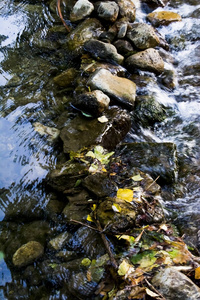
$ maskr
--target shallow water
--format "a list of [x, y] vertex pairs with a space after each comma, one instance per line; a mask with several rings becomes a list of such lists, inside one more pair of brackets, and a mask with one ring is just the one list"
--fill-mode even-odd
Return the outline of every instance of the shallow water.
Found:
[[[45, 137], [41, 137], [34, 129], [33, 123], [38, 121], [48, 126], [54, 126], [54, 119], [64, 108], [64, 104], [56, 94], [52, 82], [53, 75], [56, 68], [63, 68], [58, 64], [64, 64], [64, 59], [54, 51], [56, 46], [52, 42], [52, 52], [46, 52], [44, 46], [40, 49], [34, 45], [38, 35], [42, 37], [57, 19], [42, 3], [30, 4], [25, 1], [20, 3], [10, 0], [0, 2], [0, 138], [0, 221], [5, 219], [12, 206], [18, 207], [20, 203], [27, 203], [25, 199], [37, 198], [37, 208], [45, 207], [46, 195], [41, 185], [49, 170], [55, 166], [57, 153], [55, 145], [47, 141]], [[170, 199], [166, 197], [165, 203], [170, 215], [177, 214], [176, 221], [184, 229], [186, 223], [193, 227], [195, 232], [199, 229], [200, 211], [200, 112], [200, 16], [198, 1], [184, 1], [178, 0], [164, 8], [180, 13], [183, 19], [181, 22], [158, 28], [159, 32], [166, 38], [170, 45], [170, 52], [176, 60], [174, 67], [177, 74], [178, 85], [173, 91], [157, 85], [149, 86], [146, 90], [155, 94], [158, 101], [172, 108], [174, 113], [161, 124], [157, 124], [151, 129], [140, 128], [140, 137], [133, 129], [126, 139], [130, 141], [139, 141], [174, 142], [177, 146], [179, 159], [182, 163], [180, 170], [178, 190], [176, 198]], [[4, 260], [0, 260], [0, 299], [4, 299], [1, 288], [13, 280]], [[144, 21], [145, 14], [138, 10], [137, 20]]]

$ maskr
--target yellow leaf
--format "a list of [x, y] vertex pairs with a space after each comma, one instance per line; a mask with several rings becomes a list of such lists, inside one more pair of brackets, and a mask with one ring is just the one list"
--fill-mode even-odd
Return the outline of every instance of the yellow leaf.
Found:
[[93, 218], [89, 215], [87, 217], [87, 221], [92, 222], [94, 222]]
[[93, 211], [96, 209], [97, 205], [95, 204], [93, 204], [93, 206], [91, 208], [92, 212]]
[[159, 297], [159, 295], [150, 290], [151, 289], [146, 288], [146, 294], [152, 297], [153, 298]]
[[133, 270], [135, 270], [133, 266], [129, 264], [126, 260], [123, 260], [121, 264], [119, 265], [118, 272], [119, 275], [122, 276], [129, 274], [133, 272], [135, 271]]
[[197, 267], [195, 270], [195, 279], [200, 279], [200, 267]]
[[113, 211], [116, 212], [121, 212], [121, 207], [116, 203], [115, 202], [112, 206]]
[[117, 192], [117, 198], [124, 200], [128, 202], [131, 202], [133, 199], [133, 190], [127, 189], [119, 189]]
[[140, 181], [144, 179], [144, 178], [139, 175], [141, 174], [136, 175], [131, 177], [133, 181]]
[[119, 240], [122, 239], [127, 240], [129, 243], [134, 242], [135, 238], [133, 236], [125, 235], [118, 236], [120, 235], [116, 236]]

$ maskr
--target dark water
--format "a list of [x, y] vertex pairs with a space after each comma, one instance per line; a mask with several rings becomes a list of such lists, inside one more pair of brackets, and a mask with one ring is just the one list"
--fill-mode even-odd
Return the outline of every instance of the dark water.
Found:
[[[0, 221], [4, 220], [12, 206], [17, 210], [24, 201], [26, 206], [27, 199], [37, 199], [37, 208], [45, 207], [46, 195], [42, 187], [42, 183], [50, 168], [54, 167], [56, 163], [56, 146], [39, 135], [34, 129], [33, 122], [38, 122], [54, 128], [54, 119], [64, 110], [65, 102], [56, 94], [52, 80], [55, 71], [64, 68], [63, 53], [55, 51], [57, 46], [51, 39], [51, 51], [45, 51], [44, 39], [41, 39], [54, 24], [60, 24], [55, 13], [49, 11], [46, 6], [41, 3], [31, 4], [25, 1], [20, 2], [9, 0], [1, 0], [0, 5]], [[174, 112], [173, 116], [168, 118], [162, 124], [156, 124], [153, 129], [141, 129], [141, 135], [136, 139], [134, 129], [129, 135], [128, 140], [166, 142], [174, 142], [177, 146], [179, 159], [181, 163], [179, 179], [176, 195], [172, 200], [166, 197], [165, 202], [170, 215], [176, 213], [176, 222], [184, 228], [185, 224], [191, 228], [191, 232], [197, 233], [200, 217], [200, 83], [200, 4], [194, 0], [186, 1], [172, 1], [165, 9], [179, 13], [182, 17], [182, 22], [176, 23], [158, 29], [170, 44], [170, 51], [175, 60], [174, 69], [177, 75], [177, 86], [173, 91], [150, 84], [148, 88], [150, 92], [154, 94], [159, 102], [169, 106]], [[4, 260], [0, 258], [0, 299], [4, 299], [1, 287], [12, 281], [11, 273]], [[138, 7], [137, 20], [145, 21], [145, 15]]]

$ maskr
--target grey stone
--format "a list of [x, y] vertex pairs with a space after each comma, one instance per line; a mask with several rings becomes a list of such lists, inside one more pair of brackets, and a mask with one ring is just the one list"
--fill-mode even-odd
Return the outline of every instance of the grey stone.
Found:
[[88, 52], [95, 58], [101, 59], [107, 61], [113, 61], [119, 64], [122, 64], [124, 59], [125, 58], [121, 55], [117, 53], [117, 50], [114, 45], [107, 43], [102, 42], [98, 40], [93, 39], [89, 41], [87, 41], [84, 45], [84, 50]]
[[73, 22], [79, 21], [85, 18], [91, 14], [94, 9], [94, 5], [90, 2], [87, 0], [78, 0], [75, 4], [70, 14], [70, 21]]
[[136, 23], [132, 25], [131, 29], [127, 32], [127, 36], [131, 41], [134, 45], [136, 47], [139, 49], [144, 50], [148, 48], [153, 48], [159, 45], [160, 41], [158, 36], [156, 34], [154, 28], [150, 25], [143, 23]]
[[18, 267], [22, 267], [28, 265], [32, 263], [42, 256], [44, 252], [44, 248], [39, 242], [33, 241], [31, 241], [26, 244], [23, 245], [14, 253], [12, 261], [13, 261], [14, 266]]
[[126, 40], [120, 39], [122, 40], [118, 40], [114, 42], [114, 46], [116, 47], [118, 52], [124, 56], [129, 53], [133, 52], [134, 50], [134, 49], [130, 42]]
[[102, 90], [104, 93], [113, 98], [118, 102], [121, 103], [125, 104], [128, 108], [132, 109], [134, 106], [135, 97], [136, 91], [136, 86], [134, 82], [128, 79], [112, 75], [112, 73], [105, 69], [100, 69], [95, 72], [90, 78], [88, 82], [88, 84], [93, 90], [96, 89]]
[[152, 283], [165, 298], [167, 300], [199, 300], [200, 298], [200, 291], [199, 287], [192, 282], [188, 277], [179, 271], [178, 271], [173, 267], [169, 267], [159, 271], [152, 279]]
[[99, 17], [107, 21], [114, 22], [116, 21], [118, 16], [119, 10], [119, 6], [113, 1], [107, 1], [103, 2], [97, 2], [95, 5], [95, 9]]
[[106, 110], [108, 107], [110, 102], [110, 98], [100, 90], [94, 90], [94, 91], [81, 94], [77, 97], [73, 103], [74, 106], [85, 112], [87, 112], [94, 116], [98, 116], [102, 114], [104, 110]]
[[125, 63], [130, 71], [134, 71], [137, 68], [146, 71], [155, 72], [153, 73], [159, 74], [163, 72], [164, 70], [164, 62], [160, 55], [159, 55], [158, 51], [152, 48], [149, 48], [149, 49], [139, 52], [130, 56], [126, 59]]
[[135, 5], [134, 5], [133, 1], [129, 0], [115, 0], [119, 7], [119, 14], [122, 18], [126, 18], [128, 21], [133, 22], [135, 21], [136, 9]]
[[49, 242], [49, 247], [57, 251], [57, 250], [61, 250], [68, 241], [72, 238], [72, 234], [68, 232], [64, 232], [60, 234], [51, 240]]

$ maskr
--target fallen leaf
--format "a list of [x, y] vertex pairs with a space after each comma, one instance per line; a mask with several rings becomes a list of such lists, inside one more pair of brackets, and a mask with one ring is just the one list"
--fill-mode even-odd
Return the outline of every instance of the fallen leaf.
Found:
[[108, 122], [108, 118], [106, 116], [102, 116], [98, 118], [98, 120], [100, 123], [104, 123]]
[[118, 189], [117, 194], [117, 198], [124, 200], [128, 202], [131, 202], [133, 199], [133, 190], [127, 189]]
[[152, 298], [156, 298], [160, 296], [159, 295], [147, 288], [144, 290], [146, 290], [146, 294], [152, 297]]
[[87, 221], [92, 222], [94, 222], [93, 218], [89, 215], [87, 217]]
[[85, 156], [95, 158], [95, 155], [93, 151], [88, 151]]
[[133, 181], [142, 181], [144, 178], [140, 176], [140, 174], [136, 175], [131, 177]]
[[121, 212], [121, 207], [116, 203], [115, 202], [112, 206], [112, 208], [114, 212], [119, 212], [117, 213]]
[[200, 279], [200, 267], [197, 267], [195, 270], [195, 279]]
[[133, 272], [134, 272], [135, 268], [134, 270], [134, 267], [125, 260], [123, 260], [121, 264], [120, 264], [118, 269], [118, 273], [120, 276], [124, 276]]

